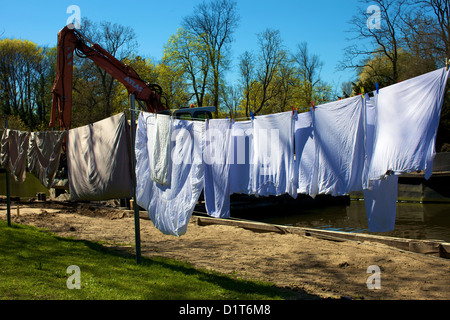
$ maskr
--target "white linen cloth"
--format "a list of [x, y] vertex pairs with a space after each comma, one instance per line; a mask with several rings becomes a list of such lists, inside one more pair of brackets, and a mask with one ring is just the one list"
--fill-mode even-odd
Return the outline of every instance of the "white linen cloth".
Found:
[[1, 143], [1, 163], [2, 167], [9, 171], [13, 177], [15, 181], [19, 183], [23, 183], [26, 177], [27, 153], [30, 133], [28, 132], [10, 129], [5, 129], [2, 136]]
[[320, 105], [315, 108], [312, 113], [315, 147], [316, 151], [313, 181], [312, 182], [311, 195], [322, 194], [329, 194], [333, 196], [338, 196], [347, 194], [353, 191], [361, 191], [363, 182], [363, 173], [365, 161], [364, 101], [361, 95], [341, 100]]
[[298, 114], [294, 122], [295, 138], [295, 151], [294, 174], [294, 183], [297, 187], [297, 193], [304, 194], [311, 195], [312, 179], [314, 173], [315, 157], [315, 148], [314, 135], [312, 123], [312, 116], [311, 111]]
[[31, 173], [38, 178], [41, 183], [47, 188], [51, 188], [53, 184], [55, 176], [59, 166], [62, 149], [62, 144], [67, 132], [65, 131], [43, 131], [41, 132], [32, 132], [30, 135], [28, 151], [28, 168]]
[[435, 156], [435, 141], [448, 75], [448, 71], [442, 68], [408, 80], [380, 89], [377, 106], [377, 117], [374, 136], [374, 149], [369, 171], [369, 180], [375, 180], [384, 177], [390, 173], [398, 174], [422, 170], [425, 170], [425, 179], [429, 178], [432, 172], [432, 163]]
[[170, 153], [172, 120], [172, 116], [161, 114], [157, 114], [156, 117], [154, 134], [152, 139], [154, 142], [153, 154], [151, 160], [151, 179], [156, 182], [162, 185], [167, 185], [170, 172]]
[[226, 218], [230, 217], [230, 173], [231, 151], [231, 122], [227, 119], [213, 119], [206, 122], [205, 138], [203, 155], [205, 176], [204, 194], [206, 210], [209, 215], [218, 218]]
[[245, 194], [249, 195], [252, 194], [253, 182], [253, 166], [254, 162], [253, 159], [254, 155], [253, 148], [253, 125], [252, 121], [240, 121], [238, 122], [233, 122], [231, 128], [231, 141], [230, 178], [230, 194]]
[[136, 155], [136, 193], [137, 203], [148, 211], [149, 216], [155, 227], [163, 233], [169, 235], [180, 236], [186, 233], [189, 221], [204, 185], [204, 168], [202, 160], [203, 138], [205, 127], [205, 122], [180, 120], [174, 119], [172, 124], [171, 147], [171, 168], [168, 185], [163, 186], [151, 180], [150, 164], [153, 153], [154, 141], [150, 138], [154, 136], [155, 124], [154, 115], [146, 112], [141, 112], [138, 119], [135, 149]]
[[256, 196], [282, 195], [288, 193], [292, 198], [297, 198], [297, 189], [294, 183], [294, 145], [293, 137], [294, 135], [293, 112], [286, 112], [255, 117], [253, 121], [253, 149], [254, 155], [253, 178], [253, 191]]
[[131, 173], [131, 167], [129, 153], [130, 152], [128, 130], [128, 126], [125, 113], [121, 113], [94, 123], [92, 124], [68, 130], [67, 139], [67, 157], [69, 188], [71, 200], [102, 200], [128, 198], [132, 195], [133, 187]]
[[365, 177], [363, 193], [368, 226], [370, 232], [384, 232], [393, 231], [395, 227], [398, 187], [398, 175], [390, 175], [383, 179], [371, 181], [367, 180], [369, 167], [373, 152], [374, 146], [374, 135], [376, 123], [377, 105], [378, 94], [374, 93], [374, 97], [370, 97], [367, 93], [365, 96], [366, 108], [366, 155], [364, 172], [363, 176]]

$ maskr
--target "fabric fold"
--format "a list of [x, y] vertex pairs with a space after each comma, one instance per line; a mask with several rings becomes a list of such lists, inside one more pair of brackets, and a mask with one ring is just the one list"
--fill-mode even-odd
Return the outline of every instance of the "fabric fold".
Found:
[[249, 195], [253, 193], [253, 167], [254, 163], [253, 140], [253, 126], [252, 121], [241, 121], [237, 122], [233, 122], [231, 126], [231, 136], [230, 175], [230, 194], [244, 194]]

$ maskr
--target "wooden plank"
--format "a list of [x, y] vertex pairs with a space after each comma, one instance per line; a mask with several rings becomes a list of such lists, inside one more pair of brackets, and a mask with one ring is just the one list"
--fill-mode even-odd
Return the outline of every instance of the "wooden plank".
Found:
[[216, 224], [234, 226], [243, 228], [257, 232], [274, 232], [282, 234], [290, 233], [304, 235], [332, 241], [341, 241], [374, 242], [386, 245], [395, 248], [407, 251], [424, 254], [439, 256], [445, 258], [450, 258], [450, 243], [445, 243], [440, 241], [422, 240], [408, 239], [384, 236], [338, 231], [324, 230], [299, 227], [283, 226], [236, 219], [226, 219], [203, 217], [196, 217], [198, 225], [203, 226], [212, 225]]

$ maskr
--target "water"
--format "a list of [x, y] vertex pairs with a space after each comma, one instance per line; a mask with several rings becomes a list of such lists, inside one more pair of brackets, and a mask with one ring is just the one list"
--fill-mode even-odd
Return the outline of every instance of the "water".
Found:
[[[255, 216], [250, 219], [258, 221], [282, 225], [352, 232], [369, 233], [368, 229], [365, 209], [363, 200], [353, 200], [346, 204], [334, 205], [317, 208], [317, 207], [300, 208], [285, 210], [280, 210], [276, 215], [270, 216]], [[370, 233], [372, 234], [414, 239], [439, 240], [450, 242], [450, 204], [434, 203], [415, 203], [397, 202], [396, 224], [395, 230], [391, 232], [379, 233]]]
[[[335, 204], [316, 206], [306, 205], [297, 205], [293, 208], [276, 207], [276, 210], [270, 210], [270, 214], [258, 214], [259, 209], [245, 217], [248, 219], [275, 224], [332, 230], [351, 232], [369, 233], [368, 229], [364, 204], [364, 200], [353, 200], [349, 202], [345, 201], [340, 204]], [[424, 203], [409, 203], [397, 202], [396, 226], [394, 231], [385, 233], [373, 233], [375, 234], [414, 239], [442, 240], [450, 243], [450, 204]], [[11, 177], [11, 196], [18, 196], [22, 199], [34, 198], [38, 192], [44, 192], [49, 196], [48, 190], [31, 173], [27, 172], [26, 179], [23, 184], [18, 184]], [[0, 176], [0, 195], [6, 195], [6, 175], [4, 171]]]

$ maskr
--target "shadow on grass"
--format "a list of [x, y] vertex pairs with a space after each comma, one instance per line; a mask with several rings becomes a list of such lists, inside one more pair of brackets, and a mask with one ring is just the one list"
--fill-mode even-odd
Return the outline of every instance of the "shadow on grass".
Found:
[[[140, 268], [153, 268], [151, 267], [163, 268], [182, 275], [195, 277], [199, 280], [213, 284], [227, 291], [236, 293], [242, 295], [248, 295], [263, 296], [269, 299], [276, 299], [295, 300], [299, 299], [310, 300], [317, 300], [321, 298], [301, 290], [277, 287], [272, 285], [261, 282], [235, 278], [228, 275], [224, 275], [214, 271], [198, 269], [193, 267], [189, 263], [162, 257], [155, 257], [153, 258], [141, 257], [141, 263], [137, 265], [136, 257], [129, 247], [125, 249], [116, 247], [109, 247], [98, 243], [85, 240], [79, 240], [54, 236], [60, 241], [81, 243], [91, 249], [104, 255], [129, 259], [129, 262], [135, 264]], [[170, 290], [180, 292], [188, 290], [181, 285], [176, 289], [173, 284]], [[229, 294], [225, 293], [221, 299], [226, 299]], [[188, 300], [192, 298], [182, 298]]]
[[[3, 237], [4, 246], [0, 250], [0, 254], [10, 255], [12, 265], [24, 262], [24, 257], [38, 261], [47, 265], [50, 260], [60, 259], [57, 257], [84, 256], [90, 260], [97, 260], [93, 265], [101, 266], [101, 273], [115, 272], [116, 267], [110, 258], [119, 258], [127, 262], [126, 273], [127, 278], [125, 282], [141, 283], [146, 291], [141, 293], [142, 299], [151, 299], [182, 300], [193, 300], [204, 299], [194, 296], [201, 293], [207, 299], [231, 300], [236, 299], [277, 299], [292, 300], [296, 299], [315, 300], [320, 298], [300, 290], [293, 290], [277, 287], [266, 283], [241, 279], [208, 270], [204, 270], [195, 268], [187, 262], [161, 257], [141, 257], [141, 263], [137, 265], [136, 256], [130, 247], [110, 247], [97, 242], [61, 237], [49, 231], [26, 225], [13, 224], [8, 228], [5, 223], [1, 223], [0, 227]], [[76, 250], [81, 247], [76, 244], [80, 244], [90, 249], [91, 253]], [[204, 282], [212, 284], [212, 288], [202, 288]], [[119, 287], [124, 283], [118, 282], [113, 285]], [[31, 230], [31, 234], [24, 232]], [[94, 253], [101, 253], [100, 257]], [[34, 264], [34, 260], [29, 261]], [[211, 290], [210, 294], [206, 290]], [[121, 288], [125, 292], [125, 288]]]

